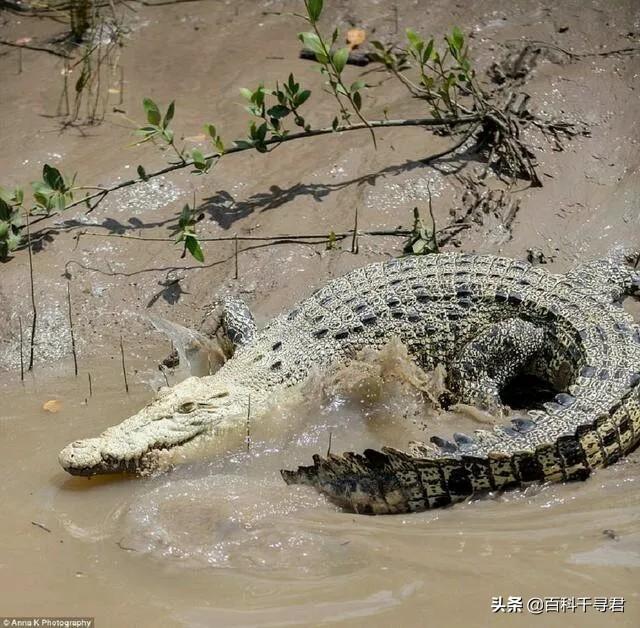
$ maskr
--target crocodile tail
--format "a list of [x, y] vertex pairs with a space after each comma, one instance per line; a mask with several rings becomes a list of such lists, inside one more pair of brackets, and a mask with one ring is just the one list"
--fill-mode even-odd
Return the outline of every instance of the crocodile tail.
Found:
[[301, 484], [313, 486], [342, 508], [361, 514], [390, 514], [414, 512], [441, 507], [489, 492], [524, 486], [534, 483], [585, 480], [594, 469], [612, 464], [640, 444], [640, 388], [635, 383], [628, 393], [606, 413], [588, 424], [580, 425], [573, 434], [560, 435], [552, 443], [539, 445], [527, 451], [523, 450], [508, 453], [496, 451], [467, 456], [460, 447], [453, 455], [418, 447], [416, 456], [388, 447], [379, 452], [368, 448], [363, 455], [347, 452], [341, 456], [330, 454], [325, 458], [315, 455], [311, 466], [301, 466], [295, 471], [280, 471], [286, 484]]
[[530, 452], [525, 451], [508, 454], [493, 452], [485, 456], [429, 457], [416, 457], [402, 451], [387, 447], [379, 451], [368, 449], [363, 455], [347, 452], [341, 456], [330, 454], [325, 458], [315, 455], [311, 466], [301, 466], [295, 471], [281, 471], [286, 484], [300, 484], [313, 486], [337, 505], [347, 510], [361, 514], [393, 514], [415, 512], [446, 506], [483, 493], [517, 487], [540, 481], [560, 481], [570, 479], [586, 479], [591, 471], [577, 436], [560, 437], [554, 445], [543, 445]]

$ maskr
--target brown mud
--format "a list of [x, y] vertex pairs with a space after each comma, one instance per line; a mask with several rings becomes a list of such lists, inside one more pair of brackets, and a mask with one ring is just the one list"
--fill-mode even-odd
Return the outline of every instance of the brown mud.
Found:
[[[358, 373], [344, 371], [313, 382], [304, 399], [253, 424], [251, 450], [188, 465], [156, 478], [87, 481], [66, 476], [56, 463], [57, 451], [70, 440], [95, 434], [135, 412], [164, 381], [156, 366], [171, 348], [147, 317], [151, 314], [194, 328], [217, 295], [241, 294], [263, 322], [335, 275], [400, 252], [402, 238], [360, 237], [357, 256], [346, 242], [337, 250], [298, 244], [248, 249], [249, 243], [240, 244], [239, 279], [234, 279], [233, 242], [204, 243], [205, 265], [179, 257], [180, 249], [167, 242], [142, 242], [116, 236], [168, 237], [182, 207], [195, 193], [204, 215], [198, 231], [207, 237], [341, 231], [352, 228], [356, 206], [360, 230], [410, 227], [414, 205], [426, 216], [430, 189], [438, 226], [445, 226], [469, 207], [463, 184], [450, 171], [464, 165], [465, 177], [483, 166], [462, 156], [425, 166], [417, 160], [446, 147], [452, 140], [415, 129], [380, 129], [376, 152], [366, 131], [284, 145], [270, 155], [247, 153], [226, 158], [209, 177], [197, 178], [181, 172], [109, 196], [88, 216], [81, 207], [36, 225], [34, 267], [39, 320], [35, 342], [36, 371], [19, 382], [19, 316], [29, 345], [30, 304], [26, 250], [0, 268], [0, 456], [5, 474], [0, 490], [0, 614], [96, 615], [98, 625], [272, 626], [293, 625], [454, 625], [637, 626], [640, 621], [640, 506], [638, 453], [582, 484], [528, 489], [409, 517], [368, 518], [342, 513], [311, 492], [282, 484], [277, 469], [307, 462], [315, 452], [338, 451], [388, 444], [402, 447], [420, 435], [472, 429], [481, 416], [431, 413], [425, 384], [398, 351], [367, 357]], [[443, 34], [455, 24], [471, 34], [472, 54], [483, 76], [493, 64], [531, 96], [531, 109], [586, 124], [591, 134], [565, 142], [562, 152], [532, 133], [543, 188], [530, 188], [523, 182], [510, 194], [520, 205], [515, 217], [482, 202], [455, 240], [459, 248], [526, 258], [528, 248], [541, 251], [554, 272], [607, 252], [612, 246], [640, 243], [639, 55], [573, 56], [551, 49], [514, 58], [514, 39], [545, 41], [575, 53], [596, 53], [640, 44], [640, 9], [635, 2], [432, 2], [326, 2], [325, 27], [357, 25], [379, 40], [399, 39], [407, 26], [424, 33]], [[273, 13], [300, 9], [294, 1], [201, 2], [138, 8], [120, 60], [126, 71], [124, 102], [100, 126], [61, 128], [54, 115], [61, 87], [59, 58], [25, 50], [19, 75], [15, 49], [0, 49], [1, 184], [9, 186], [37, 179], [44, 163], [54, 164], [87, 184], [108, 184], [131, 176], [140, 162], [150, 171], [165, 162], [153, 149], [131, 148], [131, 119], [141, 121], [141, 98], [148, 95], [164, 105], [176, 98], [176, 127], [188, 146], [205, 148], [200, 123], [214, 122], [227, 141], [245, 132], [238, 88], [282, 80], [292, 71], [318, 95], [309, 109], [314, 126], [333, 117], [331, 99], [320, 97], [321, 80], [308, 61], [298, 59], [298, 20]], [[614, 596], [627, 598], [625, 613], [491, 614], [492, 596]], [[386, 106], [395, 118], [424, 112], [422, 105], [389, 79], [364, 100], [365, 115], [378, 119]], [[49, 37], [61, 32], [61, 24], [0, 13], [0, 38]], [[67, 310], [67, 280], [70, 284], [79, 376], [74, 378]], [[123, 336], [131, 393], [124, 393], [118, 343]], [[383, 74], [349, 66], [348, 77], [378, 82]], [[51, 398], [62, 401], [58, 413], [41, 409]]]

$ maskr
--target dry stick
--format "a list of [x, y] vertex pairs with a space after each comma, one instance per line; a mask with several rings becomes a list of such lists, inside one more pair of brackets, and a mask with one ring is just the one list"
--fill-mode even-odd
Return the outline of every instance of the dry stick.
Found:
[[23, 70], [23, 65], [22, 48], [20, 48], [18, 52], [18, 74], [21, 74]]
[[[300, 139], [351, 131], [355, 131], [372, 128], [383, 128], [417, 126], [427, 127], [434, 126], [457, 126], [474, 122], [480, 122], [485, 118], [485, 114], [472, 114], [453, 119], [445, 120], [434, 118], [427, 118], [368, 121], [367, 126], [363, 123], [357, 123], [350, 126], [332, 127], [327, 127], [292, 133], [282, 138], [272, 138], [264, 141], [265, 146], [280, 144]], [[146, 173], [145, 179], [139, 177], [121, 182], [112, 186], [103, 188], [96, 192], [73, 202], [66, 206], [65, 210], [96, 200], [94, 204], [85, 213], [90, 214], [107, 194], [183, 168], [194, 165], [193, 160], [185, 159], [184, 161], [173, 163], [156, 171]], [[224, 156], [255, 149], [251, 146], [234, 146], [225, 150], [224, 154], [212, 153], [204, 156], [205, 159], [218, 159]], [[457, 142], [452, 148], [420, 161], [425, 164], [433, 159], [441, 157], [456, 150], [461, 145]], [[61, 213], [58, 211], [54, 211], [33, 221], [33, 225]]]
[[437, 240], [437, 235], [436, 226], [433, 209], [431, 192], [429, 182], [427, 182], [428, 202], [428, 207], [432, 225], [431, 230], [432, 244], [436, 253], [439, 252], [439, 248]]
[[[200, 242], [245, 241], [276, 242], [292, 242], [300, 240], [318, 239], [320, 244], [324, 242], [327, 238], [327, 234], [285, 234], [274, 236], [238, 236], [202, 237], [198, 238]], [[78, 233], [78, 237], [85, 236], [115, 238], [150, 241], [165, 242], [175, 242], [175, 238], [161, 237], [149, 237], [125, 234], [111, 233], [98, 233], [83, 231]], [[374, 236], [382, 236], [386, 237], [393, 236], [403, 237], [411, 234], [411, 230], [401, 229], [389, 229], [387, 230], [361, 231], [357, 235]], [[343, 239], [352, 235], [353, 231], [349, 230], [344, 232], [334, 232], [335, 237]], [[446, 226], [441, 229], [449, 228]]]
[[513, 42], [524, 43], [530, 45], [540, 46], [553, 49], [566, 55], [573, 59], [576, 59], [590, 57], [605, 57], [618, 54], [625, 55], [640, 53], [640, 47], [626, 47], [617, 49], [613, 49], [597, 52], [573, 52], [552, 43], [541, 40], [529, 39], [509, 39], [505, 42]]
[[89, 372], [87, 373], [88, 377], [89, 396], [90, 397], [92, 397], [92, 380], [91, 373]]
[[234, 254], [235, 270], [234, 279], [237, 280], [238, 278], [238, 240], [237, 233], [234, 239], [235, 249]]
[[32, 372], [34, 360], [34, 352], [35, 336], [37, 321], [37, 310], [35, 300], [34, 282], [33, 273], [32, 247], [30, 233], [30, 226], [28, 212], [25, 212], [26, 220], [27, 241], [30, 279], [30, 289], [32, 305], [32, 325], [30, 343], [30, 356], [28, 370]]
[[68, 312], [72, 352], [74, 364], [74, 368], [75, 376], [78, 377], [78, 367], [76, 351], [75, 342], [73, 323], [72, 315], [72, 311], [70, 291], [70, 282], [68, 279], [67, 284], [67, 290]]
[[20, 363], [21, 381], [24, 381], [24, 368], [23, 345], [23, 331], [22, 320], [20, 316], [18, 317], [19, 323], [19, 333], [20, 355]]
[[20, 49], [20, 55], [23, 48], [31, 50], [36, 51], [46, 52], [55, 56], [62, 57], [68, 59], [71, 57], [64, 53], [59, 52], [48, 48], [31, 45], [23, 44], [18, 44], [5, 40], [0, 40], [0, 45], [4, 45], [10, 47], [14, 47]]
[[129, 394], [129, 389], [126, 370], [125, 359], [124, 353], [122, 336], [120, 336], [120, 342], [121, 362], [122, 368], [125, 387], [126, 393]]
[[358, 208], [356, 205], [355, 210], [355, 215], [353, 233], [351, 251], [353, 254], [357, 254], [359, 252], [358, 237]]
[[332, 437], [332, 433], [330, 430], [329, 435], [329, 440], [327, 452], [327, 457], [329, 457], [331, 453]]
[[32, 525], [33, 525], [47, 532], [51, 533], [51, 530], [43, 524], [35, 521], [31, 521]]
[[119, 105], [123, 105], [124, 83], [124, 67], [121, 65], [119, 65], [120, 74], [119, 87]]
[[246, 440], [247, 452], [251, 451], [250, 450], [251, 439], [250, 430], [250, 422], [251, 402], [251, 398], [249, 394], [248, 399], [247, 419], [246, 424]]

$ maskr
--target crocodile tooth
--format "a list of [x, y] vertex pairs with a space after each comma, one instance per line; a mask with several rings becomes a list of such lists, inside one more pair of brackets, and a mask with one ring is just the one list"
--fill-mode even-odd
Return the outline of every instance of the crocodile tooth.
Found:
[[458, 448], [456, 444], [450, 441], [437, 436], [433, 436], [430, 438], [430, 442], [431, 442], [439, 447], [443, 451], [449, 453], [453, 453], [458, 451]]

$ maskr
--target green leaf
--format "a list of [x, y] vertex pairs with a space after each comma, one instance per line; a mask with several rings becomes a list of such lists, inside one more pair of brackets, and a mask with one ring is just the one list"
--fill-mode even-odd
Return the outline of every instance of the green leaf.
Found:
[[434, 41], [432, 37], [428, 43], [422, 55], [422, 60], [423, 64], [426, 64], [430, 59], [433, 52], [434, 46]]
[[335, 132], [339, 126], [339, 121], [338, 117], [334, 117], [334, 118], [332, 122], [332, 128]]
[[416, 49], [419, 47], [420, 43], [424, 43], [422, 39], [416, 32], [411, 29], [406, 29], [406, 34], [410, 44]]
[[199, 149], [192, 149], [191, 156], [195, 167], [199, 170], [206, 170], [207, 164], [203, 154]]
[[5, 239], [7, 236], [9, 232], [10, 228], [10, 223], [6, 222], [7, 221], [0, 220], [0, 239]]
[[321, 14], [323, 7], [323, 0], [305, 0], [306, 7], [309, 18], [313, 23], [318, 20]]
[[349, 89], [350, 93], [356, 92], [366, 87], [366, 83], [365, 82], [361, 80], [357, 80], [352, 83]]
[[169, 106], [166, 113], [165, 114], [164, 119], [162, 123], [162, 127], [166, 129], [172, 120], [174, 116], [175, 112], [175, 103], [176, 102], [172, 101]]
[[252, 148], [254, 147], [254, 143], [253, 141], [245, 140], [235, 140], [234, 142], [234, 146], [239, 149], [245, 149]]
[[349, 47], [343, 47], [335, 52], [333, 55], [333, 63], [338, 74], [342, 72], [347, 62], [349, 55]]
[[251, 101], [253, 96], [253, 91], [247, 88], [240, 88], [240, 92], [243, 97], [249, 101]]
[[215, 140], [217, 136], [217, 132], [216, 127], [212, 124], [207, 124], [204, 126], [205, 130], [213, 140]]
[[148, 181], [148, 176], [143, 166], [138, 164], [137, 168], [137, 172], [140, 178], [144, 181]]
[[352, 95], [353, 103], [358, 111], [361, 109], [362, 105], [362, 100], [360, 92], [354, 92]]
[[143, 98], [143, 105], [149, 124], [154, 125], [159, 125], [161, 121], [161, 116], [160, 111], [156, 103], [152, 99], [148, 98]]
[[17, 249], [20, 244], [22, 240], [22, 236], [18, 233], [12, 231], [9, 234], [6, 241], [7, 243], [7, 247], [9, 251], [13, 251]]
[[225, 147], [219, 135], [215, 139], [215, 144], [216, 148], [221, 155], [225, 153]]
[[59, 192], [55, 192], [52, 196], [52, 204], [57, 210], [61, 212], [65, 209], [66, 205], [66, 199], [64, 194]]
[[307, 89], [301, 92], [295, 96], [294, 103], [296, 107], [298, 107], [305, 103], [310, 96], [311, 95], [311, 91]]
[[65, 185], [63, 177], [61, 173], [55, 167], [45, 164], [43, 167], [43, 180], [48, 186], [54, 190], [63, 191], [65, 190]]
[[281, 105], [276, 105], [267, 110], [267, 115], [272, 118], [279, 119], [286, 117], [290, 113], [290, 109], [288, 107]]
[[147, 126], [136, 129], [134, 132], [135, 135], [142, 136], [151, 136], [158, 133], [161, 129], [156, 126]]
[[260, 125], [257, 129], [255, 137], [262, 142], [265, 139], [268, 128], [267, 127], [267, 123], [265, 122]]
[[0, 220], [7, 221], [11, 218], [12, 209], [8, 203], [2, 198], [0, 198]]
[[464, 36], [461, 30], [456, 26], [452, 30], [452, 35], [450, 40], [452, 44], [457, 51], [461, 51], [463, 47], [464, 43]]
[[203, 264], [204, 260], [204, 255], [201, 247], [199, 242], [197, 238], [194, 234], [185, 234], [185, 247], [196, 260]]
[[314, 52], [317, 61], [322, 64], [328, 63], [328, 59], [325, 53], [321, 40], [315, 33], [309, 32], [299, 33], [299, 38], [305, 46]]

